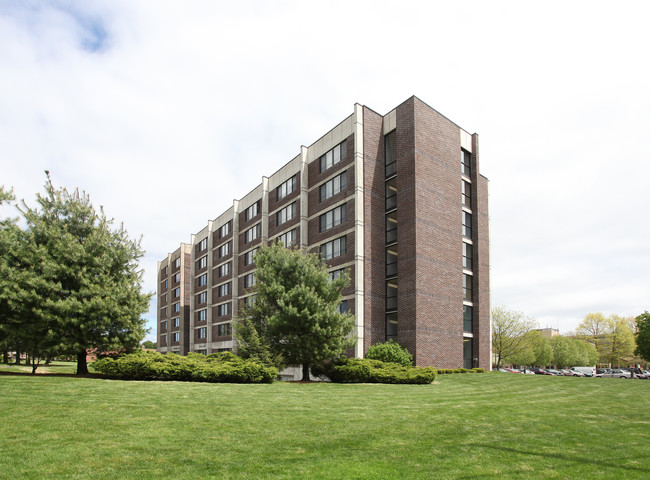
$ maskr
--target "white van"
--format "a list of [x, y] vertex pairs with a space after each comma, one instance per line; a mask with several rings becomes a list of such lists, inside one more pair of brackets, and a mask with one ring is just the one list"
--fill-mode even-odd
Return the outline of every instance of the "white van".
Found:
[[577, 367], [571, 367], [570, 370], [572, 372], [578, 372], [577, 376], [578, 375], [581, 374], [592, 377], [595, 376], [596, 372], [596, 368], [594, 367], [579, 366]]

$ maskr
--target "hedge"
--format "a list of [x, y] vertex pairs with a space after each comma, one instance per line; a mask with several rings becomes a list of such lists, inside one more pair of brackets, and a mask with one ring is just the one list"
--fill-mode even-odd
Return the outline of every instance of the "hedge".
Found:
[[142, 351], [115, 359], [111, 358], [106, 358], [95, 361], [92, 365], [96, 371], [112, 378], [128, 380], [172, 380], [223, 383], [271, 383], [278, 375], [277, 369], [249, 360], [245, 360], [229, 352], [216, 353], [207, 356], [199, 354], [190, 353], [185, 357], [174, 354], [163, 355], [157, 352]]
[[370, 359], [361, 359], [342, 357], [341, 358], [324, 364], [312, 367], [312, 373], [316, 376], [324, 376], [336, 383], [376, 383], [399, 384], [430, 384], [436, 379], [436, 369], [432, 367], [421, 367], [405, 366], [393, 363]]

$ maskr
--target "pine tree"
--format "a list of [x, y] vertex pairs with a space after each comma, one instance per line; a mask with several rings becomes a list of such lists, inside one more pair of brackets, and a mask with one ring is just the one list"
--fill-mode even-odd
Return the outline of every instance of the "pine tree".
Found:
[[287, 364], [303, 364], [303, 380], [308, 381], [310, 365], [336, 357], [355, 344], [355, 340], [349, 336], [354, 326], [353, 315], [339, 313], [338, 308], [341, 301], [341, 291], [349, 282], [348, 276], [344, 275], [331, 281], [326, 267], [315, 254], [307, 254], [295, 249], [287, 249], [279, 242], [269, 247], [263, 246], [255, 257], [257, 282], [254, 288], [255, 302], [248, 306], [236, 323], [235, 332], [238, 342], [240, 355], [269, 358], [276, 362], [279, 357]]
[[37, 194], [38, 208], [32, 208], [23, 203], [20, 209], [27, 227], [19, 233], [23, 247], [15, 251], [15, 265], [5, 265], [16, 280], [13, 291], [4, 284], [4, 300], [13, 322], [8, 328], [25, 347], [39, 338], [45, 342], [39, 346], [30, 347], [42, 356], [53, 351], [77, 355], [77, 374], [87, 374], [86, 351], [94, 347], [103, 350], [136, 348], [145, 334], [145, 320], [140, 317], [148, 308], [150, 295], [142, 293], [142, 273], [136, 261], [144, 255], [139, 241], [132, 240], [122, 225], [114, 229], [112, 219], [108, 219], [102, 210], [96, 212], [87, 195], [76, 190], [71, 192], [64, 188], [55, 189], [48, 172], [44, 195]]

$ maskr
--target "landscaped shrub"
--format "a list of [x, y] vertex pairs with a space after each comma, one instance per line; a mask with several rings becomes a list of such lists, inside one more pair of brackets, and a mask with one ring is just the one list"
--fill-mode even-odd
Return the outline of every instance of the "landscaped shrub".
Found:
[[163, 355], [157, 352], [148, 352], [144, 351], [124, 356], [116, 360], [109, 358], [98, 360], [92, 364], [95, 370], [113, 378], [133, 380], [173, 380], [230, 383], [271, 383], [277, 376], [277, 369], [252, 361], [242, 359], [229, 352], [214, 354], [207, 356], [191, 353], [185, 357], [174, 354]]
[[434, 381], [436, 377], [436, 369], [432, 367], [421, 367], [405, 366], [394, 363], [370, 359], [342, 358], [312, 368], [312, 374], [329, 378], [334, 383], [379, 383], [402, 384], [428, 384]]
[[448, 374], [469, 373], [484, 373], [485, 371], [484, 369], [480, 368], [473, 368], [469, 370], [464, 368], [452, 369], [440, 369], [440, 368], [436, 370], [438, 374]]
[[365, 358], [400, 364], [404, 366], [413, 366], [413, 357], [406, 349], [393, 340], [392, 339], [387, 342], [380, 343], [370, 346], [366, 355]]

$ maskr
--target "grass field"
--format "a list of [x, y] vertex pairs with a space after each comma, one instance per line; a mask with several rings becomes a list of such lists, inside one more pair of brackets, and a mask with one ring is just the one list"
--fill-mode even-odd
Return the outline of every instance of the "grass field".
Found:
[[270, 385], [242, 385], [165, 382], [133, 382], [49, 376], [0, 376], [0, 478], [21, 479], [95, 478], [182, 479], [221, 478], [226, 479], [297, 478], [320, 479], [539, 479], [544, 478], [625, 479], [650, 479], [650, 381], [556, 377], [492, 373], [441, 376], [433, 386], [274, 383]]

